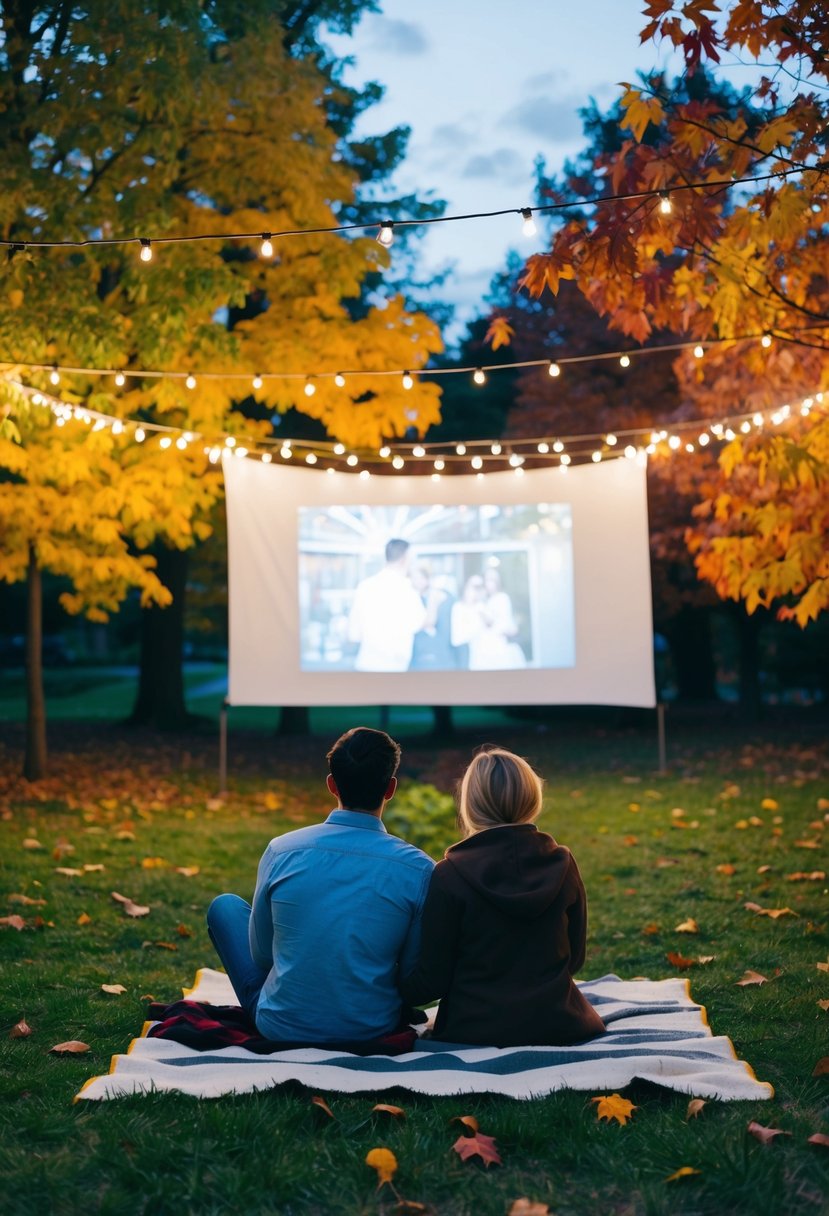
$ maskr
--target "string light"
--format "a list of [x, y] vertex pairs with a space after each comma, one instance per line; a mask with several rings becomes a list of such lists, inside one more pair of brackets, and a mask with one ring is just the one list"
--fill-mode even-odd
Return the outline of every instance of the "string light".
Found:
[[571, 457], [567, 453], [563, 453], [560, 457], [560, 464], [565, 467], [570, 465], [571, 461]]
[[483, 459], [478, 455], [474, 455], [471, 459], [470, 463], [472, 468], [476, 470], [480, 470], [483, 465]]
[[146, 431], [141, 427], [137, 427], [134, 433], [134, 439], [136, 443], [143, 443], [146, 437]]
[[383, 221], [380, 225], [376, 238], [377, 242], [385, 248], [389, 248], [393, 244], [394, 238], [394, 224], [390, 221]]
[[694, 348], [693, 353], [695, 358], [700, 359], [704, 357], [705, 352], [703, 346], [698, 343]]
[[236, 444], [236, 440], [234, 436], [230, 435], [225, 438], [225, 445], [229, 448], [233, 448]]
[[263, 463], [267, 464], [271, 463], [272, 459], [272, 454], [267, 451], [262, 453], [261, 459]]
[[467, 449], [465, 444], [461, 442], [456, 445], [455, 451], [458, 456], [465, 456]]
[[359, 459], [357, 455], [352, 453], [348, 455], [346, 462], [351, 468], [357, 465]]
[[306, 381], [304, 387], [304, 392], [307, 397], [312, 397], [316, 391], [316, 386], [310, 377]]
[[592, 452], [591, 459], [594, 463], [600, 462], [602, 458], [600, 451], [596, 450]]
[[178, 449], [183, 451], [188, 447], [187, 441], [183, 435], [177, 438], [175, 442]]
[[756, 427], [761, 427], [764, 421], [763, 416], [760, 412], [753, 414], [752, 421]]
[[153, 258], [152, 244], [150, 240], [145, 238], [140, 238], [140, 251], [139, 256], [143, 263], [149, 263]]
[[537, 226], [533, 218], [532, 208], [521, 208], [521, 215], [523, 220], [522, 227], [522, 234], [526, 237], [531, 237], [537, 235]]
[[698, 443], [700, 447], [704, 447], [708, 445], [710, 441], [710, 436], [708, 432], [702, 432], [698, 438]]
[[543, 441], [537, 444], [537, 451], [541, 454], [547, 454], [550, 450], [548, 442]]
[[196, 388], [197, 382], [195, 376], [191, 373], [187, 375], [185, 381], [185, 385], [187, 389], [192, 390]]
[[379, 449], [379, 456], [384, 459], [388, 458], [391, 453], [390, 449], [386, 444]]
[[556, 440], [553, 444], [553, 452], [560, 453], [564, 451], [564, 443], [560, 440]]
[[317, 462], [317, 457], [314, 452], [310, 452], [306, 454], [305, 459], [306, 463], [310, 465], [315, 465]]
[[371, 475], [369, 469], [364, 469], [360, 471], [359, 476], [361, 480], [365, 481], [369, 479]]
[[678, 449], [681, 443], [681, 441], [679, 437], [675, 435], [671, 435], [668, 440], [668, 444], [671, 449], [674, 450]]
[[605, 436], [605, 443], [609, 446], [615, 446], [618, 442], [616, 434], [610, 433]]
[[336, 456], [342, 456], [346, 451], [345, 447], [342, 443], [339, 442], [334, 445], [333, 451]]
[[624, 456], [628, 459], [632, 459], [636, 457], [636, 450], [635, 446], [629, 444], [625, 447], [624, 452]]
[[439, 472], [444, 470], [445, 466], [445, 461], [441, 458], [439, 458], [434, 461], [434, 469]]
[[125, 383], [125, 375], [120, 371], [115, 374], [114, 380], [117, 387], [123, 387]]
[[263, 233], [260, 248], [260, 256], [265, 259], [269, 259], [273, 257], [274, 251], [270, 233]]
[[418, 444], [413, 447], [412, 451], [412, 455], [417, 458], [422, 458], [425, 454], [425, 448], [421, 445]]
[[628, 368], [631, 361], [629, 355], [625, 354], [620, 355], [619, 361], [621, 368]]
[[116, 419], [111, 426], [111, 430], [114, 435], [120, 435], [124, 430], [123, 424], [120, 420]]
[[52, 370], [49, 376], [49, 380], [53, 386], [58, 386], [60, 383], [60, 375], [56, 364]]
[[659, 207], [660, 212], [664, 215], [668, 215], [672, 213], [673, 207], [669, 192], [662, 191], [659, 195], [660, 202]]
[[263, 380], [261, 375], [255, 374], [252, 380], [252, 388], [256, 391], [260, 390], [263, 386]]
[[172, 443], [172, 438], [168, 435], [163, 435], [159, 441], [159, 445], [162, 449], [166, 449], [170, 447]]
[[403, 468], [405, 463], [404, 459], [401, 456], [397, 455], [392, 459], [392, 464], [395, 469], [399, 470]]
[[337, 373], [334, 378], [335, 385], [339, 388], [344, 387], [346, 383], [346, 379], [342, 373]]
[[561, 369], [560, 364], [554, 361], [550, 361], [548, 368], [548, 372], [549, 376], [554, 378], [559, 376], [561, 373]]
[[409, 371], [404, 371], [402, 378], [402, 387], [406, 390], [410, 390], [414, 384], [414, 380]]
[[764, 333], [761, 339], [761, 347], [768, 349], [772, 344], [772, 336], [768, 333]]
[[495, 442], [491, 446], [491, 452], [493, 456], [497, 456], [501, 454], [502, 448], [500, 443]]
[[484, 372], [481, 368], [477, 368], [473, 374], [473, 380], [476, 385], [483, 385], [486, 381], [486, 376]]

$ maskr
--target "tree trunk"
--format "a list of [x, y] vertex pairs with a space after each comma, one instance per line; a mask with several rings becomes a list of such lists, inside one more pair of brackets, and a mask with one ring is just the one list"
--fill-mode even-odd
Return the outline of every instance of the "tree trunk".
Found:
[[434, 722], [433, 731], [435, 738], [445, 739], [454, 736], [454, 726], [451, 706], [444, 705], [432, 706]]
[[278, 735], [310, 735], [310, 721], [309, 708], [305, 706], [286, 706], [281, 708], [279, 724], [277, 731]]
[[666, 631], [670, 644], [677, 684], [678, 699], [684, 701], [716, 700], [716, 670], [712, 645], [710, 611], [705, 608], [697, 608], [686, 605], [680, 611]]
[[142, 611], [141, 624], [139, 688], [130, 721], [133, 725], [148, 725], [160, 730], [180, 730], [192, 721], [185, 704], [183, 670], [184, 610], [189, 551], [172, 549], [159, 545], [154, 548], [159, 578], [172, 594], [172, 603], [166, 608], [152, 606]]
[[23, 775], [29, 781], [39, 780], [46, 775], [46, 724], [42, 661], [42, 577], [34, 547], [31, 543], [29, 549], [26, 648], [27, 723]]

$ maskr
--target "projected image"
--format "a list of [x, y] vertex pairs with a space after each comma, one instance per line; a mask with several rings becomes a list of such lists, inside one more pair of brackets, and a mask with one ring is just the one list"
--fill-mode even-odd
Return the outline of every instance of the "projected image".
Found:
[[486, 671], [566, 667], [575, 665], [575, 630], [571, 507], [565, 503], [537, 503], [522, 505], [444, 506], [356, 506], [300, 507], [298, 513], [298, 567], [301, 667], [304, 671], [412, 672], [421, 671]]

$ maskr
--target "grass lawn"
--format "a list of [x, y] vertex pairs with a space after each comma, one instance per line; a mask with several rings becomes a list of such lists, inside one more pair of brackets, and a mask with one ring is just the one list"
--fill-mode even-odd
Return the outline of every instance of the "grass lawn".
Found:
[[[397, 1201], [363, 1162], [371, 1147], [388, 1146], [398, 1158], [397, 1190], [442, 1216], [502, 1216], [524, 1195], [562, 1216], [601, 1213], [741, 1213], [772, 1216], [829, 1211], [829, 1152], [806, 1137], [829, 1130], [829, 1078], [812, 1072], [829, 1050], [828, 974], [815, 965], [827, 961], [826, 879], [788, 877], [828, 868], [820, 842], [829, 799], [829, 770], [819, 734], [768, 733], [743, 747], [704, 731], [672, 741], [673, 769], [666, 777], [653, 773], [653, 739], [632, 731], [612, 731], [586, 739], [514, 725], [498, 730], [497, 740], [526, 754], [548, 779], [543, 826], [573, 848], [590, 897], [590, 942], [584, 979], [613, 971], [624, 977], [676, 975], [667, 952], [715, 957], [688, 970], [693, 996], [706, 1006], [714, 1033], [730, 1035], [737, 1051], [777, 1093], [771, 1102], [708, 1103], [697, 1119], [686, 1120], [687, 1097], [644, 1085], [626, 1091], [638, 1108], [627, 1126], [598, 1122], [590, 1093], [566, 1092], [525, 1104], [495, 1097], [432, 1099], [403, 1093], [346, 1097], [325, 1094], [337, 1119], [322, 1121], [300, 1087], [204, 1103], [171, 1095], [72, 1105], [73, 1094], [139, 1031], [146, 995], [174, 1000], [199, 966], [213, 963], [202, 914], [211, 897], [225, 888], [249, 895], [259, 855], [269, 837], [327, 814], [320, 762], [329, 740], [232, 739], [231, 792], [221, 805], [213, 797], [213, 755], [203, 740], [164, 746], [101, 729], [63, 741], [47, 781], [29, 787], [15, 778], [19, 755], [0, 749], [0, 915], [21, 914], [25, 929], [0, 928], [0, 1210], [10, 1214], [83, 1212], [183, 1216], [188, 1213], [391, 1214]], [[477, 740], [462, 738], [440, 749], [416, 737], [405, 751], [403, 778], [450, 790]], [[470, 1113], [497, 1143], [504, 1165], [487, 1169], [450, 1151], [459, 1129], [449, 1119]], [[114, 889], [152, 908], [145, 919], [129, 920], [109, 895]], [[746, 1132], [751, 1120], [792, 1133], [765, 1146]], [[408, 1114], [402, 1123], [370, 1114], [374, 1100], [399, 1103]], [[50, 1056], [53, 1043], [81, 1039], [92, 1048], [83, 1056]], [[746, 901], [795, 913], [772, 918], [745, 910]], [[735, 986], [748, 968], [769, 978], [762, 986]], [[11, 1039], [8, 1032], [21, 1017], [32, 1027], [31, 1037]], [[683, 1165], [701, 1172], [673, 1183], [665, 1179]], [[100, 984], [124, 984], [126, 994], [107, 997]], [[674, 929], [690, 917], [699, 925], [693, 936]], [[104, 866], [72, 876], [56, 870]], [[175, 869], [199, 867], [189, 878]]]

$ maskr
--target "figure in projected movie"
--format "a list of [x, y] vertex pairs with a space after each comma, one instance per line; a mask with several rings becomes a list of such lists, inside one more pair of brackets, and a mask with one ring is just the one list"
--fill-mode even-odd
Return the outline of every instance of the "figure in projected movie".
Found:
[[427, 616], [426, 607], [408, 577], [409, 545], [405, 539], [393, 538], [385, 545], [385, 566], [376, 574], [362, 580], [356, 588], [348, 621], [348, 634], [350, 642], [360, 644], [353, 667], [359, 671], [401, 672], [409, 670], [415, 635], [424, 626]]
[[489, 566], [483, 575], [477, 574], [467, 579], [461, 600], [455, 605], [452, 612], [451, 639], [454, 646], [468, 648], [468, 670], [506, 670], [526, 667], [526, 658], [520, 646], [514, 639], [518, 632], [510, 596], [502, 587], [500, 573], [495, 567]]
[[421, 561], [415, 564], [410, 576], [412, 584], [420, 597], [426, 611], [426, 618], [422, 627], [414, 636], [410, 670], [450, 670], [461, 666], [458, 649], [451, 644], [451, 613], [456, 601], [451, 589], [452, 580], [443, 576], [433, 577], [429, 564]]

